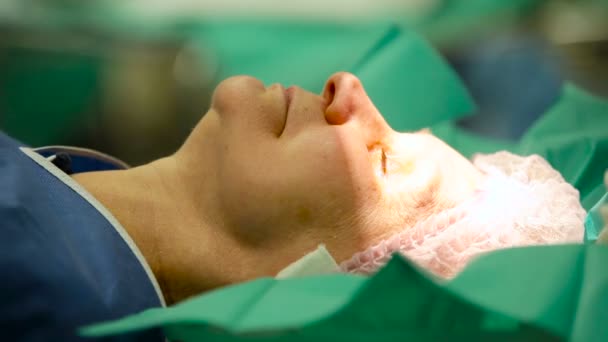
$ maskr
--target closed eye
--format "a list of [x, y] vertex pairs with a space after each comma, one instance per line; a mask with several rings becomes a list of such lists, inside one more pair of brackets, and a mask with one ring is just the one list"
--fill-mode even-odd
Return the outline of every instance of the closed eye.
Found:
[[371, 156], [371, 161], [376, 173], [379, 175], [386, 175], [387, 169], [387, 162], [388, 157], [385, 150], [385, 146], [382, 146], [379, 142], [368, 147], [368, 151], [370, 152]]
[[382, 148], [381, 153], [381, 163], [382, 173], [385, 174], [386, 174], [387, 168], [386, 166], [387, 162], [386, 152], [385, 152], [384, 148]]

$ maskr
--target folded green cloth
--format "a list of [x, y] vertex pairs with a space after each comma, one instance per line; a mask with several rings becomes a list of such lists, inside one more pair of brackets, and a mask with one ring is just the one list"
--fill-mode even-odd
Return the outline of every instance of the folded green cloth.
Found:
[[287, 85], [294, 84], [317, 93], [321, 91], [327, 78], [336, 71], [350, 71], [360, 78], [372, 100], [394, 129], [401, 130], [419, 129], [438, 122], [458, 118], [473, 112], [474, 105], [470, 96], [455, 74], [430, 45], [415, 33], [390, 22], [337, 23], [265, 22], [258, 20], [237, 21], [210, 21], [201, 26], [190, 30], [191, 46], [200, 46], [201, 51], [213, 54], [220, 64], [218, 80], [240, 74], [251, 75], [269, 84], [277, 82]]
[[544, 340], [605, 341], [608, 337], [608, 325], [604, 323], [608, 314], [608, 273], [604, 270], [608, 257], [608, 247], [599, 245], [564, 245], [508, 249], [491, 253], [474, 261], [456, 278], [448, 283], [439, 284], [402, 258], [396, 257], [374, 277], [367, 278], [341, 274], [280, 280], [265, 278], [221, 289], [189, 300], [170, 308], [154, 309], [116, 321], [85, 328], [81, 332], [86, 336], [103, 336], [162, 326], [169, 339], [183, 341], [232, 341], [251, 340], [280, 341], [343, 340], [347, 341], [440, 340]]

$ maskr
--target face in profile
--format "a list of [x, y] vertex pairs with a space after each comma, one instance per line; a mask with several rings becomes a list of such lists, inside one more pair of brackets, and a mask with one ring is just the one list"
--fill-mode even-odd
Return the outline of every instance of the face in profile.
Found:
[[[276, 260], [268, 270], [277, 271], [323, 242], [338, 262], [434, 213], [459, 203], [473, 193], [480, 175], [470, 162], [429, 132], [399, 133], [392, 130], [367, 95], [360, 81], [351, 73], [337, 73], [329, 78], [322, 93], [315, 94], [294, 86], [286, 88], [278, 84], [267, 86], [252, 77], [233, 77], [222, 82], [215, 91], [211, 108], [195, 129], [177, 156], [194, 168], [203, 165], [206, 171], [197, 175], [210, 191], [201, 195], [201, 200], [213, 203], [208, 208], [208, 218], [240, 242], [238, 247], [260, 252], [266, 260]], [[404, 107], [402, 115], [418, 115]]]
[[[73, 176], [120, 221], [144, 255], [169, 303], [222, 286], [265, 276], [274, 276], [288, 265], [323, 244], [345, 272], [372, 273], [395, 252], [400, 252], [421, 266], [442, 277], [452, 277], [477, 254], [499, 248], [536, 244], [581, 242], [584, 230], [585, 211], [580, 205], [578, 192], [540, 156], [519, 157], [506, 152], [476, 157], [473, 164], [426, 130], [402, 134], [391, 129], [367, 95], [360, 81], [352, 74], [338, 73], [328, 78], [322, 94], [314, 94], [298, 87], [266, 86], [252, 77], [233, 77], [221, 83], [215, 91], [211, 108], [175, 154], [132, 169], [78, 174]], [[406, 107], [401, 115], [419, 115]]]

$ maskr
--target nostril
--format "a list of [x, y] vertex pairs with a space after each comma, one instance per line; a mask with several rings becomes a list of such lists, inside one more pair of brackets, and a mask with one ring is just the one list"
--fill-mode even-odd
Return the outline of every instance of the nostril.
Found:
[[344, 94], [341, 95], [336, 92], [339, 91], [343, 92], [343, 90], [338, 90], [337, 88], [342, 77], [338, 74], [331, 76], [327, 82], [323, 93], [323, 97], [325, 101], [326, 106], [325, 113], [325, 118], [327, 123], [331, 125], [340, 125], [345, 123], [348, 119], [348, 118], [344, 110], [341, 98]]
[[335, 83], [336, 82], [330, 81], [326, 86], [323, 96], [326, 102], [327, 107], [328, 106], [333, 102], [335, 95], [336, 88]]
[[331, 97], [332, 99], [335, 94], [335, 83], [333, 82], [331, 82], [329, 86], [328, 92], [330, 97]]

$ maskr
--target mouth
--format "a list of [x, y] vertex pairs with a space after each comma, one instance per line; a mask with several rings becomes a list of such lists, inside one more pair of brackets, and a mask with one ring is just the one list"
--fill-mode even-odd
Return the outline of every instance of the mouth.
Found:
[[283, 89], [284, 98], [285, 104], [285, 113], [284, 122], [283, 126], [279, 135], [279, 137], [282, 136], [282, 135], [286, 128], [292, 101], [293, 101], [295, 94], [296, 90], [294, 86], [291, 86], [287, 88], [282, 87]]

